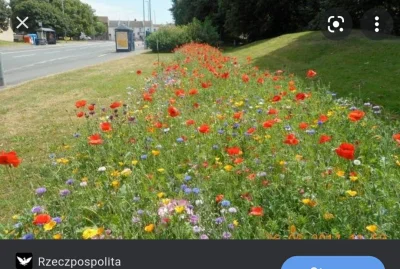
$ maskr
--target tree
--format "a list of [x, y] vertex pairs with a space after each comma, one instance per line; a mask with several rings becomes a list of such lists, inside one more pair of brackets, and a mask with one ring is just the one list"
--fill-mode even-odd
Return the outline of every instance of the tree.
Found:
[[101, 22], [97, 21], [95, 27], [95, 31], [97, 36], [100, 36], [106, 33], [107, 32], [107, 28], [105, 24]]
[[11, 14], [11, 9], [10, 9], [5, 1], [6, 0], [0, 0], [0, 32], [5, 31], [7, 31], [9, 26], [9, 22]]

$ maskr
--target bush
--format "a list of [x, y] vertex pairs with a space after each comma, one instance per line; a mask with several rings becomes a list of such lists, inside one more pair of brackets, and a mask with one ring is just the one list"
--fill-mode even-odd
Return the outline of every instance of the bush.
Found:
[[219, 36], [215, 27], [212, 24], [210, 19], [206, 19], [203, 23], [195, 18], [192, 23], [191, 23], [186, 26], [169, 26], [161, 28], [156, 32], [151, 34], [147, 39], [150, 48], [153, 52], [157, 52], [157, 39], [159, 43], [159, 52], [170, 52], [176, 48], [184, 44], [192, 42], [201, 43], [205, 43], [213, 45], [216, 45], [219, 39]]
[[190, 42], [190, 38], [188, 34], [187, 27], [185, 26], [167, 26], [161, 28], [156, 32], [147, 37], [147, 41], [149, 45], [150, 49], [152, 49], [155, 53], [157, 50], [157, 39], [158, 41], [158, 47], [160, 52], [170, 52], [177, 47]]
[[192, 41], [196, 42], [197, 43], [206, 43], [212, 45], [216, 45], [219, 39], [219, 37], [218, 33], [216, 29], [212, 24], [211, 20], [207, 19], [203, 22], [200, 21], [195, 18], [194, 18], [193, 22], [188, 25], [187, 28], [188, 34]]

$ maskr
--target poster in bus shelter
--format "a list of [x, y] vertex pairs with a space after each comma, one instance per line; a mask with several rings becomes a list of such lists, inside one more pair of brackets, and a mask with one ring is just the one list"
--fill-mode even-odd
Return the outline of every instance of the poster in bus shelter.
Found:
[[126, 32], [118, 32], [116, 33], [117, 49], [120, 50], [125, 50], [129, 49], [128, 40], [128, 33]]

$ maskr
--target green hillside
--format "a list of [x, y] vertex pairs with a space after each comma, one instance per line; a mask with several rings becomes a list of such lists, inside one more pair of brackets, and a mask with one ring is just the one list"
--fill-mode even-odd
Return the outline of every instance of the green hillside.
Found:
[[370, 102], [384, 106], [388, 110], [400, 115], [400, 39], [378, 41], [368, 40], [360, 31], [354, 31], [348, 39], [341, 41], [334, 41], [326, 39], [321, 32], [305, 32], [285, 35], [275, 38], [254, 43], [234, 49], [226, 49], [227, 54], [242, 57], [252, 56], [254, 64], [262, 68], [266, 68], [272, 71], [280, 69], [299, 75], [305, 74], [308, 69], [315, 69], [318, 73], [321, 83], [331, 86], [331, 91], [336, 93], [340, 96], [352, 96], [365, 102]]

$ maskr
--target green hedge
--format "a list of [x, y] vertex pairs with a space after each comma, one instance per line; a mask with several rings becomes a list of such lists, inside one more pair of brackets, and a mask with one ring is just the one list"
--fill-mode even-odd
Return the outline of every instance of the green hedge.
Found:
[[215, 27], [212, 26], [211, 21], [207, 19], [203, 22], [202, 22], [194, 18], [193, 22], [185, 26], [166, 26], [161, 28], [156, 32], [153, 33], [146, 39], [150, 48], [153, 52], [157, 52], [157, 39], [158, 41], [158, 48], [160, 52], [171, 52], [177, 47], [190, 42], [205, 43], [212, 45], [216, 45], [219, 39], [219, 36]]

